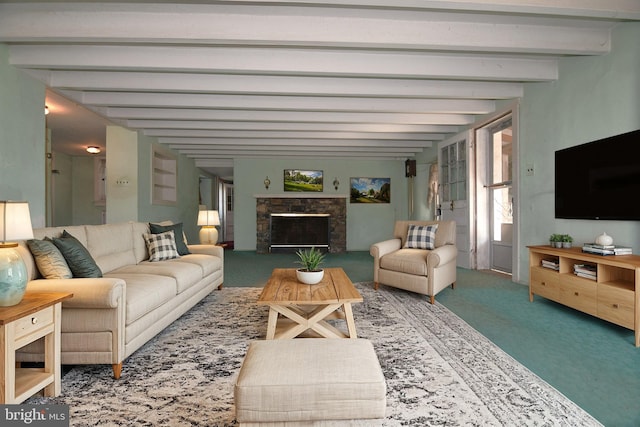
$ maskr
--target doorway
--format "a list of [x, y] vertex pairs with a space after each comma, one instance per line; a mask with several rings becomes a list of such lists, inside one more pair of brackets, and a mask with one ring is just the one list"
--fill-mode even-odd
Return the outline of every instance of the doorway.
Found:
[[513, 115], [509, 113], [483, 126], [476, 129], [476, 137], [478, 152], [478, 171], [482, 171], [478, 177], [483, 184], [478, 186], [478, 210], [479, 228], [483, 225], [485, 232], [478, 235], [484, 236], [484, 240], [478, 242], [478, 259], [483, 261], [479, 263], [478, 268], [491, 270], [509, 274], [513, 274], [514, 245], [514, 162], [515, 142], [513, 128]]
[[222, 180], [220, 180], [220, 198], [219, 202], [221, 221], [222, 241], [233, 247], [234, 237], [234, 187], [233, 182]]

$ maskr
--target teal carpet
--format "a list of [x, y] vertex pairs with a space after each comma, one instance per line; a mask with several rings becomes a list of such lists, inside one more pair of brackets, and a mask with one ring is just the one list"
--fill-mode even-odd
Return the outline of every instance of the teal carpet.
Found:
[[[528, 288], [498, 275], [459, 268], [456, 289], [446, 288], [436, 299], [520, 362], [591, 414], [607, 427], [640, 426], [640, 348], [634, 347], [634, 332], [538, 297], [530, 304], [528, 297]], [[295, 254], [257, 254], [252, 251], [229, 251], [225, 252], [225, 286], [263, 286], [274, 267], [297, 267]], [[354, 283], [373, 281], [373, 261], [368, 252], [351, 252], [344, 254], [328, 254], [325, 267], [342, 267]]]

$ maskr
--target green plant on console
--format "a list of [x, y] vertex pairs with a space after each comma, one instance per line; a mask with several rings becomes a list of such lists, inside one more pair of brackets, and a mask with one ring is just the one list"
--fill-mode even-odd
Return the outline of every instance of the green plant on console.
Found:
[[570, 243], [573, 242], [573, 238], [569, 235], [567, 234], [563, 234], [565, 235], [561, 235], [561, 241], [564, 242]]
[[299, 261], [295, 262], [303, 266], [302, 270], [312, 272], [316, 271], [320, 271], [319, 265], [323, 263], [325, 258], [325, 254], [318, 250], [314, 246], [309, 250], [300, 250], [295, 253], [299, 257]]
[[550, 237], [550, 242], [561, 242], [562, 236], [563, 235], [557, 234], [552, 234]]

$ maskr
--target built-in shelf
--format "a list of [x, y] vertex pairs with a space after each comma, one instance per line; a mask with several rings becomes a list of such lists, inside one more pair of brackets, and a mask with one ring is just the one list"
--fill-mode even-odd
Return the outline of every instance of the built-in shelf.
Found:
[[158, 147], [153, 147], [152, 152], [152, 204], [161, 205], [175, 205], [177, 202], [177, 157], [170, 152], [163, 150]]

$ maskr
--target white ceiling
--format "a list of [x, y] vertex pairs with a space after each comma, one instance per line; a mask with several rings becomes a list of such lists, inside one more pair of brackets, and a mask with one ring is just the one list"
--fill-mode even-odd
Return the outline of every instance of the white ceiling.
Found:
[[[640, 0], [369, 0], [191, 1], [178, 4], [164, 1], [94, 2], [13, 2], [0, 0], [0, 42], [9, 44], [9, 63], [30, 73], [50, 88], [46, 99], [53, 113], [47, 118], [56, 144], [73, 142], [60, 150], [76, 154], [98, 137], [104, 147], [104, 124], [110, 122], [143, 132], [195, 159], [196, 166], [225, 176], [236, 157], [407, 159], [495, 110], [497, 100], [521, 97], [524, 83], [558, 80], [558, 58], [569, 55], [604, 55], [611, 49], [611, 29], [620, 22], [640, 19]], [[99, 129], [98, 136], [89, 136], [92, 125]]]

